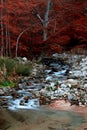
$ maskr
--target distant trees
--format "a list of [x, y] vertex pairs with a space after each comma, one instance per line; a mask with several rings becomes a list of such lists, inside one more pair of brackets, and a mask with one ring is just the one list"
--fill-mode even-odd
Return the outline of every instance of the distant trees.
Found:
[[87, 1], [85, 0], [84, 1], [78, 0], [35, 0], [29, 1], [31, 0], [24, 1], [26, 0], [20, 0], [16, 2], [15, 0], [0, 0], [0, 55], [3, 56], [23, 56], [21, 55], [29, 56], [33, 54], [39, 53], [44, 47], [44, 46], [49, 48], [49, 43], [50, 45], [50, 51], [52, 50], [57, 51], [60, 49], [60, 45], [64, 47], [70, 44], [71, 38], [74, 39], [79, 39], [78, 41], [82, 43], [87, 41], [87, 16], [87, 12], [86, 7], [87, 9]]
[[8, 5], [8, 0], [5, 0], [5, 4], [6, 6], [5, 10], [6, 16], [6, 22], [5, 26], [6, 34], [5, 33], [6, 37], [6, 41], [5, 39], [6, 45], [6, 56], [11, 56], [11, 45], [10, 34], [9, 21], [9, 11], [7, 7]]
[[0, 49], [1, 56], [10, 56], [11, 54], [10, 38], [9, 22], [9, 17], [8, 10], [7, 6], [8, 0], [1, 0], [0, 7], [1, 5], [1, 12], [0, 10], [1, 18], [0, 16], [1, 22], [0, 26], [1, 24], [1, 51]]

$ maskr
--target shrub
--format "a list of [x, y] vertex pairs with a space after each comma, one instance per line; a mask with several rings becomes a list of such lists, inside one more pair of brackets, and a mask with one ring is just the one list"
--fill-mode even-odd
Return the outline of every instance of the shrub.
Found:
[[27, 64], [17, 64], [16, 70], [15, 70], [18, 75], [27, 76], [29, 76], [32, 68], [32, 66]]
[[10, 58], [6, 58], [4, 62], [6, 68], [7, 74], [7, 76], [11, 74], [13, 72], [15, 65], [16, 64], [14, 60]]
[[0, 58], [0, 67], [2, 68], [4, 64], [4, 59], [2, 58]]
[[6, 86], [13, 87], [15, 86], [15, 83], [11, 82], [7, 80], [8, 81], [3, 81], [1, 84], [1, 86], [6, 87]]

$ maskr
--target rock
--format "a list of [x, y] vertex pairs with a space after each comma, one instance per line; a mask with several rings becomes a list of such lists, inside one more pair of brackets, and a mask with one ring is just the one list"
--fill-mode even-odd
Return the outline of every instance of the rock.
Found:
[[42, 89], [39, 91], [40, 95], [46, 95], [46, 93], [47, 93], [45, 89]]
[[7, 101], [2, 101], [1, 106], [4, 106], [2, 107], [7, 108], [8, 106], [8, 105]]
[[84, 88], [87, 89], [87, 84], [84, 84]]
[[66, 88], [66, 84], [62, 83], [64, 84], [61, 84], [61, 88]]
[[59, 53], [58, 55], [58, 53], [55, 53], [51, 56], [54, 58], [58, 58]]
[[30, 97], [26, 96], [24, 98], [25, 103], [28, 103], [29, 98]]
[[47, 76], [46, 81], [52, 81], [53, 77], [51, 76]]
[[43, 96], [41, 96], [39, 100], [41, 106], [42, 105], [46, 105], [46, 98]]
[[73, 99], [73, 95], [69, 93], [68, 92], [67, 97], [69, 101], [72, 99]]
[[34, 68], [32, 71], [32, 75], [36, 76], [38, 71], [37, 68]]
[[79, 101], [77, 100], [73, 100], [73, 98], [70, 102], [72, 107], [72, 105], [79, 105]]
[[4, 95], [4, 93], [5, 93], [3, 89], [0, 89], [0, 95]]
[[21, 84], [18, 84], [19, 89], [23, 89], [23, 84], [19, 83]]
[[51, 98], [50, 97], [46, 97], [46, 104], [50, 104], [51, 102]]
[[24, 100], [21, 100], [20, 102], [21, 103], [19, 104], [24, 106]]
[[72, 85], [70, 86], [77, 86], [78, 85], [78, 81], [74, 79], [68, 79], [66, 82], [70, 84]]
[[25, 62], [27, 62], [28, 61], [26, 57], [24, 57], [21, 59]]
[[12, 92], [11, 96], [15, 99], [15, 98], [19, 97], [18, 96], [17, 92]]

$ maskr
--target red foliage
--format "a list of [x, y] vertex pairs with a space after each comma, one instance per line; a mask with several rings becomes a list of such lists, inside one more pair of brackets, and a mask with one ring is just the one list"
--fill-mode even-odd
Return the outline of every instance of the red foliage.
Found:
[[[44, 18], [44, 15], [46, 11], [46, 4], [47, 4], [45, 0], [31, 0], [23, 1], [25, 0], [20, 0], [16, 2], [15, 0], [8, 0], [5, 2], [3, 7], [1, 3], [0, 6], [0, 8], [3, 8], [3, 17], [4, 35], [4, 44], [6, 44], [6, 26], [8, 23], [8, 26], [10, 34], [10, 38], [12, 54], [15, 55], [15, 50], [17, 39], [20, 33], [27, 28], [29, 28], [21, 37], [19, 41], [18, 51], [18, 55], [21, 56], [25, 56], [23, 55], [30, 57], [30, 55], [34, 55], [41, 54], [42, 50], [45, 50], [43, 49], [43, 45], [44, 45], [46, 50], [48, 48], [47, 53], [49, 49], [49, 53], [50, 52], [61, 52], [66, 48], [69, 46], [73, 47], [72, 46], [71, 39], [77, 40], [79, 42], [74, 44], [78, 45], [79, 44], [80, 44], [81, 48], [84, 43], [86, 47], [87, 45], [87, 0], [82, 0], [84, 1], [78, 0], [75, 1], [71, 0], [50, 0], [53, 2], [52, 3], [49, 15], [49, 23], [47, 29], [48, 38], [46, 42], [45, 40], [45, 46], [43, 40], [43, 27], [40, 21], [32, 12], [32, 10], [36, 11], [40, 14], [41, 18]], [[2, 38], [1, 36], [0, 34], [0, 38]], [[1, 32], [1, 28], [0, 30]]]

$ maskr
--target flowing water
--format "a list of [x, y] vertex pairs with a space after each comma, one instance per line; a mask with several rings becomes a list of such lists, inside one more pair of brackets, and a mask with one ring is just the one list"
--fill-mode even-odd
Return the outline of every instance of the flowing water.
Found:
[[[39, 90], [43, 88], [45, 88], [45, 86], [46, 84], [41, 82], [40, 80], [37, 84], [32, 78], [30, 81], [29, 81], [31, 85], [30, 86], [25, 84], [27, 83], [25, 82], [24, 82], [21, 84], [22, 88], [17, 90], [15, 90], [14, 94], [19, 95], [15, 97], [17, 98], [13, 98], [13, 96], [9, 94], [8, 96], [1, 96], [0, 98], [4, 99], [5, 101], [7, 100], [8, 104], [7, 102], [8, 106], [8, 109], [12, 110], [23, 109], [35, 109], [39, 107], [40, 106], [38, 98], [30, 98], [35, 95], [30, 92], [33, 91], [36, 93], [39, 93]], [[47, 64], [47, 68], [44, 70], [45, 78], [44, 80], [51, 80], [51, 79], [55, 81], [56, 80], [58, 79], [59, 80], [67, 79], [65, 78], [67, 77], [66, 72], [68, 71], [69, 67], [68, 65], [64, 65], [63, 63], [59, 61], [55, 61], [51, 59], [49, 60], [48, 58], [47, 61], [45, 60], [44, 62], [47, 62], [44, 64]], [[26, 102], [24, 102], [24, 98], [27, 97], [30, 99]]]

